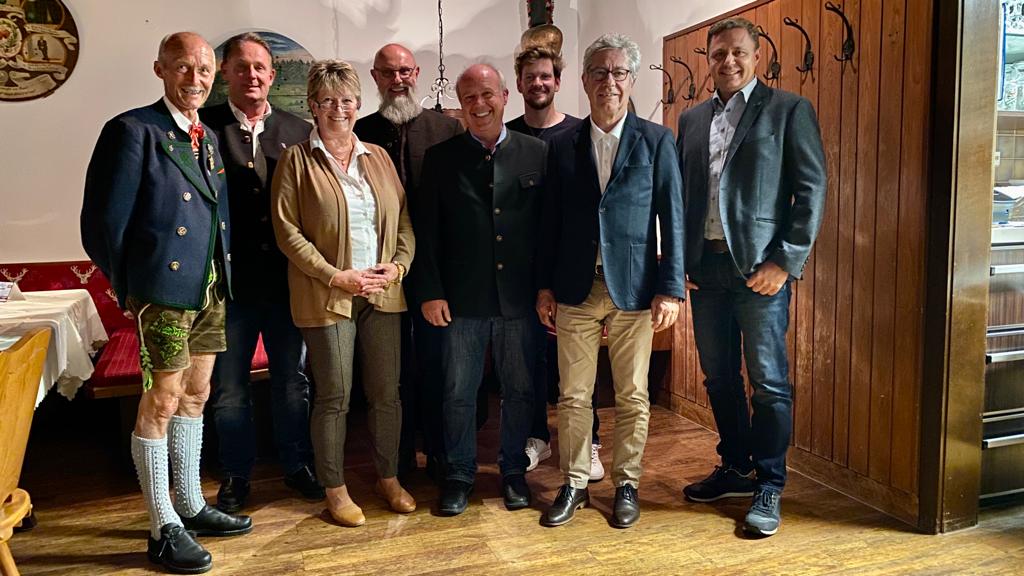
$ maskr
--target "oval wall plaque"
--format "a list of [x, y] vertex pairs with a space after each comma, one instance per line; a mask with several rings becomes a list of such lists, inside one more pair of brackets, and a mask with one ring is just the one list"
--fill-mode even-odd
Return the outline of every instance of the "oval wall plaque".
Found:
[[76, 65], [79, 53], [78, 31], [71, 14], [60, 0], [8, 0], [0, 5], [0, 101], [22, 101], [45, 97], [52, 93], [66, 81]]

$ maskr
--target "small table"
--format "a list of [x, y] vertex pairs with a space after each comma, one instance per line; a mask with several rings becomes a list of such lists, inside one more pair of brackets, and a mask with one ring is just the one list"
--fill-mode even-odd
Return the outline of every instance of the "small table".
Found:
[[58, 393], [71, 400], [79, 388], [93, 373], [92, 355], [106, 342], [108, 338], [95, 305], [88, 291], [81, 289], [24, 292], [25, 299], [0, 303], [0, 350], [10, 347], [23, 335], [34, 327], [51, 327], [52, 333], [36, 403], [37, 407], [48, 391], [56, 384]]

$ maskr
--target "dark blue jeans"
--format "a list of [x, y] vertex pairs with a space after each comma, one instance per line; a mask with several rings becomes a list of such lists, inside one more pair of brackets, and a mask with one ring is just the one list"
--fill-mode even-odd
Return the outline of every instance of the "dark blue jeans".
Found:
[[288, 300], [272, 303], [242, 303], [231, 300], [227, 305], [226, 330], [227, 350], [217, 356], [212, 378], [212, 393], [210, 402], [219, 439], [219, 455], [225, 476], [249, 478], [255, 459], [256, 433], [253, 420], [252, 397], [250, 386], [250, 368], [258, 337], [262, 333], [269, 366], [274, 437], [280, 461], [285, 473], [292, 473], [312, 462], [312, 451], [309, 434], [310, 384], [305, 373], [306, 350], [300, 333], [293, 323]]
[[499, 465], [503, 477], [524, 473], [528, 463], [524, 450], [531, 424], [533, 400], [532, 376], [536, 353], [535, 339], [536, 335], [535, 318], [529, 316], [520, 318], [456, 318], [443, 330], [442, 347], [442, 369], [444, 377], [443, 424], [447, 463], [447, 479], [473, 483], [477, 470], [476, 413], [477, 393], [483, 375], [487, 345], [491, 343], [493, 366], [502, 387]]
[[[786, 335], [788, 327], [791, 286], [789, 282], [774, 296], [762, 296], [747, 288], [729, 253], [719, 254], [705, 253], [699, 266], [688, 275], [700, 289], [690, 291], [695, 341], [720, 439], [717, 450], [724, 464], [745, 472], [754, 467], [759, 484], [782, 490], [786, 480], [786, 454], [792, 433], [792, 386], [789, 380]], [[749, 412], [740, 361], [744, 359], [753, 394], [751, 399], [752, 417]]]

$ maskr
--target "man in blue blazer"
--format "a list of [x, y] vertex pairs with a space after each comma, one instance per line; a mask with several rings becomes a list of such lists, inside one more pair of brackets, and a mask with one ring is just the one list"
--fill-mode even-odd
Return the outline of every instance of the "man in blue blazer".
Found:
[[[193, 537], [241, 535], [252, 530], [251, 518], [227, 515], [206, 504], [199, 481], [204, 406], [216, 353], [224, 350], [224, 301], [230, 290], [230, 262], [227, 201], [222, 164], [214, 135], [199, 122], [197, 111], [209, 94], [215, 72], [212, 47], [198, 34], [183, 32], [163, 38], [153, 70], [164, 83], [164, 98], [149, 106], [125, 112], [105, 124], [88, 167], [80, 225], [84, 249], [110, 280], [121, 306], [132, 313], [138, 325], [143, 386], [131, 447], [150, 521], [148, 557], [172, 571], [199, 573], [211, 568], [211, 556]], [[173, 469], [175, 498], [172, 505], [169, 495], [169, 458]]]
[[[786, 340], [792, 279], [800, 277], [821, 223], [825, 200], [826, 178], [824, 154], [814, 110], [807, 99], [759, 84], [755, 70], [759, 58], [757, 29], [743, 18], [721, 20], [710, 28], [707, 47], [710, 73], [717, 89], [713, 97], [679, 118], [678, 146], [686, 193], [687, 267], [696, 345], [720, 439], [718, 450], [723, 462], [710, 476], [683, 489], [687, 500], [709, 502], [728, 497], [754, 496], [744, 530], [762, 536], [776, 533], [780, 520], [779, 498], [786, 481], [785, 457], [792, 431], [792, 387], [789, 380]], [[739, 363], [744, 358], [753, 393], [750, 416]]]
[[560, 387], [558, 422], [561, 467], [567, 479], [543, 519], [544, 525], [557, 526], [572, 520], [575, 511], [588, 503], [592, 410], [591, 403], [602, 331], [606, 326], [616, 402], [612, 476], [616, 489], [611, 525], [624, 529], [639, 520], [638, 486], [649, 418], [648, 370], [654, 332], [669, 328], [676, 320], [685, 294], [683, 274], [683, 216], [681, 180], [671, 131], [628, 113], [629, 98], [641, 60], [637, 43], [622, 35], [604, 35], [585, 50], [582, 79], [592, 112], [577, 129], [550, 142], [542, 243], [539, 252], [537, 312], [545, 325], [557, 328]]

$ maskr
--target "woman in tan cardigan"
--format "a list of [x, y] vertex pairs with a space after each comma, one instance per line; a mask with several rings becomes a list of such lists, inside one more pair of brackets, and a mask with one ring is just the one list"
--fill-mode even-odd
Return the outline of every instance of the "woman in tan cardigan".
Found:
[[414, 239], [402, 186], [387, 152], [374, 145], [361, 143], [352, 131], [361, 102], [359, 77], [352, 66], [338, 59], [314, 62], [308, 76], [308, 103], [317, 123], [308, 140], [283, 152], [272, 185], [273, 225], [278, 244], [289, 260], [288, 275], [293, 321], [303, 332], [317, 389], [310, 423], [317, 473], [326, 488], [328, 511], [343, 526], [359, 526], [366, 521], [361, 509], [351, 500], [343, 476], [344, 449], [354, 353], [358, 352], [369, 409], [368, 421], [379, 479], [376, 488], [395, 512], [406, 513], [415, 510], [415, 500], [402, 488], [396, 477], [401, 408], [398, 394], [400, 357], [400, 313], [407, 309], [400, 283], [414, 256]]

